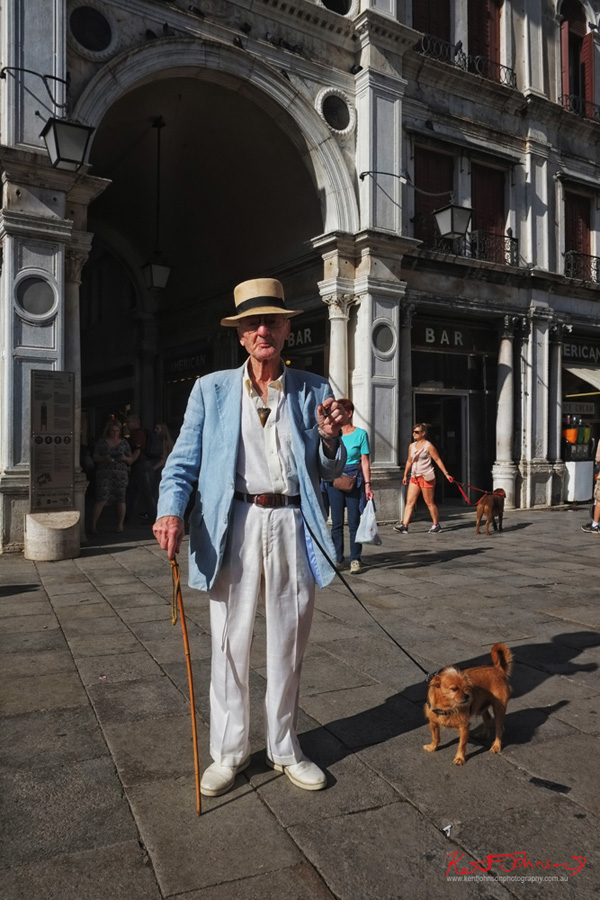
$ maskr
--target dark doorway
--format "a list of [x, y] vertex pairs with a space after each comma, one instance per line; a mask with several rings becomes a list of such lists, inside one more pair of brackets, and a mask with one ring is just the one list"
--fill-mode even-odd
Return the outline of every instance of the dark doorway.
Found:
[[[435, 395], [427, 393], [415, 393], [414, 404], [415, 412], [414, 421], [428, 424], [428, 438], [436, 448], [449, 473], [459, 481], [465, 482], [467, 467], [467, 442], [465, 433], [468, 421], [467, 410], [468, 395]], [[441, 474], [436, 465], [436, 477], [435, 500], [437, 505], [461, 499], [458, 491]]]

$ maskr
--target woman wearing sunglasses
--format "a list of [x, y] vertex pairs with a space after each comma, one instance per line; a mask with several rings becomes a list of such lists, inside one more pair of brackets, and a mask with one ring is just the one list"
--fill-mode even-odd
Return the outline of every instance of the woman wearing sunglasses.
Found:
[[414, 441], [409, 446], [407, 460], [403, 480], [403, 484], [408, 486], [404, 516], [402, 522], [393, 526], [395, 530], [402, 534], [407, 534], [409, 525], [419, 494], [422, 494], [432, 519], [432, 526], [428, 532], [435, 534], [442, 531], [439, 521], [438, 510], [434, 501], [434, 493], [436, 481], [433, 460], [438, 465], [447, 479], [452, 483], [453, 479], [448, 473], [435, 447], [426, 439], [427, 426], [424, 422], [414, 425], [413, 434]]

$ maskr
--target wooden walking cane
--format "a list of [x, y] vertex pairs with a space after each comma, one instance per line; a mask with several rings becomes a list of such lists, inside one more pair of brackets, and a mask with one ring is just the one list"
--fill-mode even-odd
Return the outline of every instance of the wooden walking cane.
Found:
[[193, 739], [195, 774], [197, 806], [197, 814], [201, 815], [201, 800], [199, 766], [198, 743], [196, 721], [193, 682], [193, 677], [190, 652], [180, 580], [180, 571], [176, 556], [171, 561], [172, 587], [172, 626], [177, 624], [177, 607], [179, 607], [187, 666], [191, 712]]

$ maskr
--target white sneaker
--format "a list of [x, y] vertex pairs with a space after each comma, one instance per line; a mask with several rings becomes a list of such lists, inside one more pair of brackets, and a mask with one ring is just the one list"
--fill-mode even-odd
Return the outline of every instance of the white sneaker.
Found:
[[350, 574], [360, 574], [362, 571], [362, 565], [360, 560], [352, 560], [350, 564]]
[[324, 789], [327, 784], [327, 779], [325, 773], [313, 762], [306, 758], [297, 763], [287, 766], [275, 763], [267, 758], [268, 765], [276, 771], [284, 773], [290, 780], [293, 784], [302, 789], [313, 791]]
[[249, 756], [237, 766], [227, 766], [214, 762], [206, 769], [202, 777], [201, 784], [201, 793], [206, 796], [219, 796], [227, 792], [233, 787], [237, 774], [245, 770], [249, 766], [250, 760]]

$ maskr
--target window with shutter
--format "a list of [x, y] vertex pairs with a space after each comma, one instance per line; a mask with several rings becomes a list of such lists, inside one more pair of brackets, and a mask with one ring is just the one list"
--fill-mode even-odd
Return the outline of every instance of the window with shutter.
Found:
[[506, 219], [505, 206], [505, 171], [478, 164], [473, 162], [471, 171], [472, 211], [472, 253], [476, 258], [502, 264], [506, 263], [505, 230]]
[[427, 243], [432, 243], [439, 238], [439, 234], [433, 213], [437, 209], [448, 203], [454, 188], [454, 160], [452, 156], [434, 151], [421, 147], [416, 147], [414, 165], [415, 201], [414, 237]]
[[413, 0], [413, 29], [434, 36], [448, 42], [451, 40], [450, 0]]
[[498, 64], [500, 60], [500, 18], [501, 4], [500, 0], [468, 0], [468, 46], [469, 56], [479, 56]]
[[571, 111], [586, 117], [593, 117], [595, 100], [594, 81], [594, 36], [592, 32], [586, 32], [587, 22], [585, 12], [578, 0], [565, 0], [561, 7], [560, 13], [562, 17], [561, 28], [561, 104]]
[[573, 193], [565, 192], [565, 252], [572, 251], [586, 255], [590, 255], [590, 201], [588, 197]]

